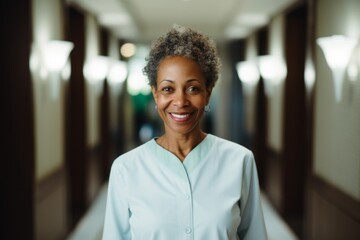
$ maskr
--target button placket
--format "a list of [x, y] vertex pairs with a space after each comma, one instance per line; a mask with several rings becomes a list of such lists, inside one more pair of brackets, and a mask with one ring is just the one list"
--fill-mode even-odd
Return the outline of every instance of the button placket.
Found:
[[178, 179], [179, 180], [178, 185], [179, 183], [180, 188], [178, 191], [178, 206], [179, 226], [179, 230], [182, 236], [181, 239], [191, 240], [194, 239], [193, 234], [193, 213], [191, 185], [190, 180], [188, 177], [185, 167], [184, 167], [183, 171], [183, 176], [182, 180]]
[[193, 239], [193, 230], [192, 232], [193, 226], [193, 209], [192, 198], [192, 194], [191, 183], [189, 178], [187, 175], [187, 193], [185, 194], [187, 209], [187, 225], [185, 228], [185, 234], [187, 235], [186, 239]]

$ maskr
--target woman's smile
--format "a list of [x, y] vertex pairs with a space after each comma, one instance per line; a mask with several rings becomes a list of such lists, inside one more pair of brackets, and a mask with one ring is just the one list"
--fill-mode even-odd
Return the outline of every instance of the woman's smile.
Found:
[[188, 121], [191, 117], [191, 114], [189, 113], [169, 113], [169, 114], [174, 121], [179, 122], [184, 122]]

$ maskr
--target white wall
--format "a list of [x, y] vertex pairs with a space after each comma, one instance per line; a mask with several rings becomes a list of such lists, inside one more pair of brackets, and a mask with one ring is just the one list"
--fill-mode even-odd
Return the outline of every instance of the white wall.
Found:
[[[356, 81], [351, 82], [347, 75], [343, 84], [343, 97], [340, 103], [335, 101], [332, 78], [331, 72], [325, 61], [323, 53], [317, 45], [316, 48], [316, 65], [317, 67], [315, 95], [315, 108], [314, 159], [314, 170], [316, 174], [356, 199], [360, 200], [360, 77], [356, 76]], [[336, 34], [341, 34], [354, 37], [360, 39], [360, 1], [354, 0], [337, 1], [333, 0], [318, 0], [317, 10], [316, 33], [316, 37], [330, 36]], [[360, 48], [358, 44], [352, 63], [356, 64], [358, 72], [360, 69]]]
[[[253, 136], [254, 136], [255, 132], [256, 124], [256, 105], [257, 89], [258, 85], [256, 85], [251, 88], [251, 92], [249, 94], [245, 94], [244, 96], [245, 112], [245, 128], [248, 133], [249, 134]], [[256, 62], [257, 60], [258, 55], [257, 46], [257, 37], [258, 36], [254, 35], [246, 39], [245, 60], [250, 61], [252, 61]]]
[[[119, 102], [119, 95], [121, 91], [121, 89], [117, 86], [112, 86], [108, 81], [109, 85], [109, 100], [110, 128], [112, 132], [117, 130], [119, 126], [119, 118], [118, 114]], [[118, 40], [115, 36], [111, 35], [109, 39], [109, 57], [110, 57], [115, 60], [119, 60], [120, 59], [120, 55], [119, 50], [120, 49], [119, 45]], [[124, 84], [121, 86], [124, 87]]]
[[[65, 237], [67, 229], [67, 205], [66, 186], [64, 170], [65, 160], [64, 152], [65, 148], [64, 131], [65, 133], [64, 100], [63, 90], [65, 83], [60, 74], [61, 73], [51, 74], [47, 73], [44, 63], [39, 53], [39, 49], [50, 40], [63, 40], [64, 36], [63, 29], [62, 0], [32, 0], [32, 7], [33, 37], [33, 60], [38, 60], [32, 62], [31, 71], [34, 90], [35, 138], [35, 164], [36, 196], [34, 209], [35, 215], [35, 236], [37, 240], [48, 239], [61, 239]], [[57, 82], [55, 95], [52, 94], [51, 87]]]
[[[283, 126], [283, 107], [284, 83], [283, 79], [278, 85], [274, 85], [272, 90], [272, 94], [268, 98], [268, 119], [267, 132], [268, 130], [267, 139], [267, 143], [270, 148], [279, 152], [282, 150]], [[284, 15], [277, 15], [271, 22], [269, 28], [269, 54], [277, 57], [285, 61], [284, 36]]]
[[[61, 87], [63, 83], [59, 74], [49, 76], [43, 65], [39, 64], [32, 72], [34, 91], [35, 128], [36, 162], [36, 180], [39, 181], [58, 169], [63, 166], [64, 160], [64, 137], [63, 96]], [[34, 0], [32, 12], [33, 18], [33, 45], [37, 47], [36, 51], [49, 40], [63, 40], [63, 34], [62, 17], [60, 9], [61, 6], [60, 1]], [[51, 86], [51, 81], [60, 81], [58, 92], [58, 96], [55, 100], [50, 92]]]
[[[100, 126], [99, 122], [100, 116], [99, 108], [100, 100], [100, 93], [97, 88], [98, 86], [91, 84], [91, 79], [86, 79], [86, 117], [87, 129], [86, 127], [87, 135], [87, 146], [91, 148], [95, 146], [99, 143], [100, 137]], [[85, 64], [100, 54], [100, 44], [99, 27], [95, 17], [87, 13], [85, 20]]]

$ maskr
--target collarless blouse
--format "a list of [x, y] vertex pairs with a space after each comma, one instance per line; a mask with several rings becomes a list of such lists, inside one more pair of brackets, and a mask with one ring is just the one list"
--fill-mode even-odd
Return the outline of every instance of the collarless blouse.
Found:
[[104, 240], [118, 240], [122, 239], [143, 240], [192, 240], [225, 240], [248, 239], [260, 240], [267, 239], [260, 199], [260, 194], [255, 163], [252, 152], [239, 145], [207, 133], [203, 141], [194, 148], [182, 162], [173, 154], [160, 146], [154, 139], [122, 155], [115, 160], [112, 166], [109, 180], [107, 202], [103, 236]]

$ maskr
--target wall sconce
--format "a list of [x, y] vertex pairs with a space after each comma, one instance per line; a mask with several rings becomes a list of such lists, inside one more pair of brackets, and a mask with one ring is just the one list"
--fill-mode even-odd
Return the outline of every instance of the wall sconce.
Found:
[[115, 94], [120, 92], [124, 81], [125, 81], [128, 73], [127, 66], [126, 62], [122, 61], [113, 61], [111, 65], [110, 69], [108, 73], [107, 78], [109, 82], [112, 86], [111, 88]]
[[60, 80], [63, 75], [63, 70], [66, 68], [67, 72], [66, 74], [69, 76], [71, 71], [70, 67], [64, 67], [70, 65], [68, 60], [70, 53], [74, 47], [74, 44], [70, 42], [57, 40], [53, 40], [41, 45], [37, 43], [33, 43], [31, 49], [31, 53], [29, 61], [29, 64], [33, 79], [40, 78], [43, 87], [49, 87], [49, 89], [43, 88], [42, 89], [43, 94], [45, 97], [45, 93], [50, 93], [51, 99], [55, 100], [58, 99], [59, 94], [60, 90]]
[[326, 62], [332, 71], [334, 84], [335, 97], [337, 102], [341, 100], [343, 80], [345, 73], [347, 67], [351, 56], [353, 51], [357, 44], [357, 39], [351, 38], [346, 37], [341, 35], [336, 35], [328, 37], [322, 37], [317, 39], [317, 43], [321, 48], [324, 54]]
[[65, 66], [68, 60], [69, 55], [71, 51], [74, 47], [73, 43], [66, 41], [54, 40], [48, 42], [41, 47], [42, 57], [43, 55], [45, 65], [49, 72], [55, 72], [59, 73]]
[[[40, 73], [43, 77], [47, 77], [47, 74], [49, 74], [50, 80], [49, 87], [50, 85], [50, 93], [53, 100], [59, 99], [58, 98], [60, 90], [60, 84], [61, 72], [67, 64], [70, 53], [74, 47], [74, 45], [72, 42], [57, 40], [51, 40], [40, 46], [39, 51], [40, 51], [41, 63], [45, 68], [42, 68], [42, 73]], [[43, 71], [47, 71], [46, 73]]]
[[244, 89], [244, 93], [248, 95], [251, 95], [255, 86], [256, 86], [259, 80], [260, 76], [260, 75], [256, 62], [251, 60], [246, 60], [248, 61], [242, 61], [237, 63], [236, 66], [237, 73], [240, 80], [243, 84]]
[[102, 93], [103, 89], [103, 85], [104, 81], [107, 76], [109, 69], [110, 64], [110, 60], [108, 57], [104, 56], [97, 56], [92, 58], [84, 65], [83, 72], [84, 75], [91, 85], [95, 87], [95, 91], [98, 96]]
[[259, 56], [258, 59], [259, 69], [260, 73], [264, 80], [265, 84], [265, 93], [269, 96], [271, 95], [273, 91], [273, 87], [281, 83], [285, 78], [287, 74], [287, 69], [284, 61], [278, 57], [271, 55], [265, 55], [263, 56]]

